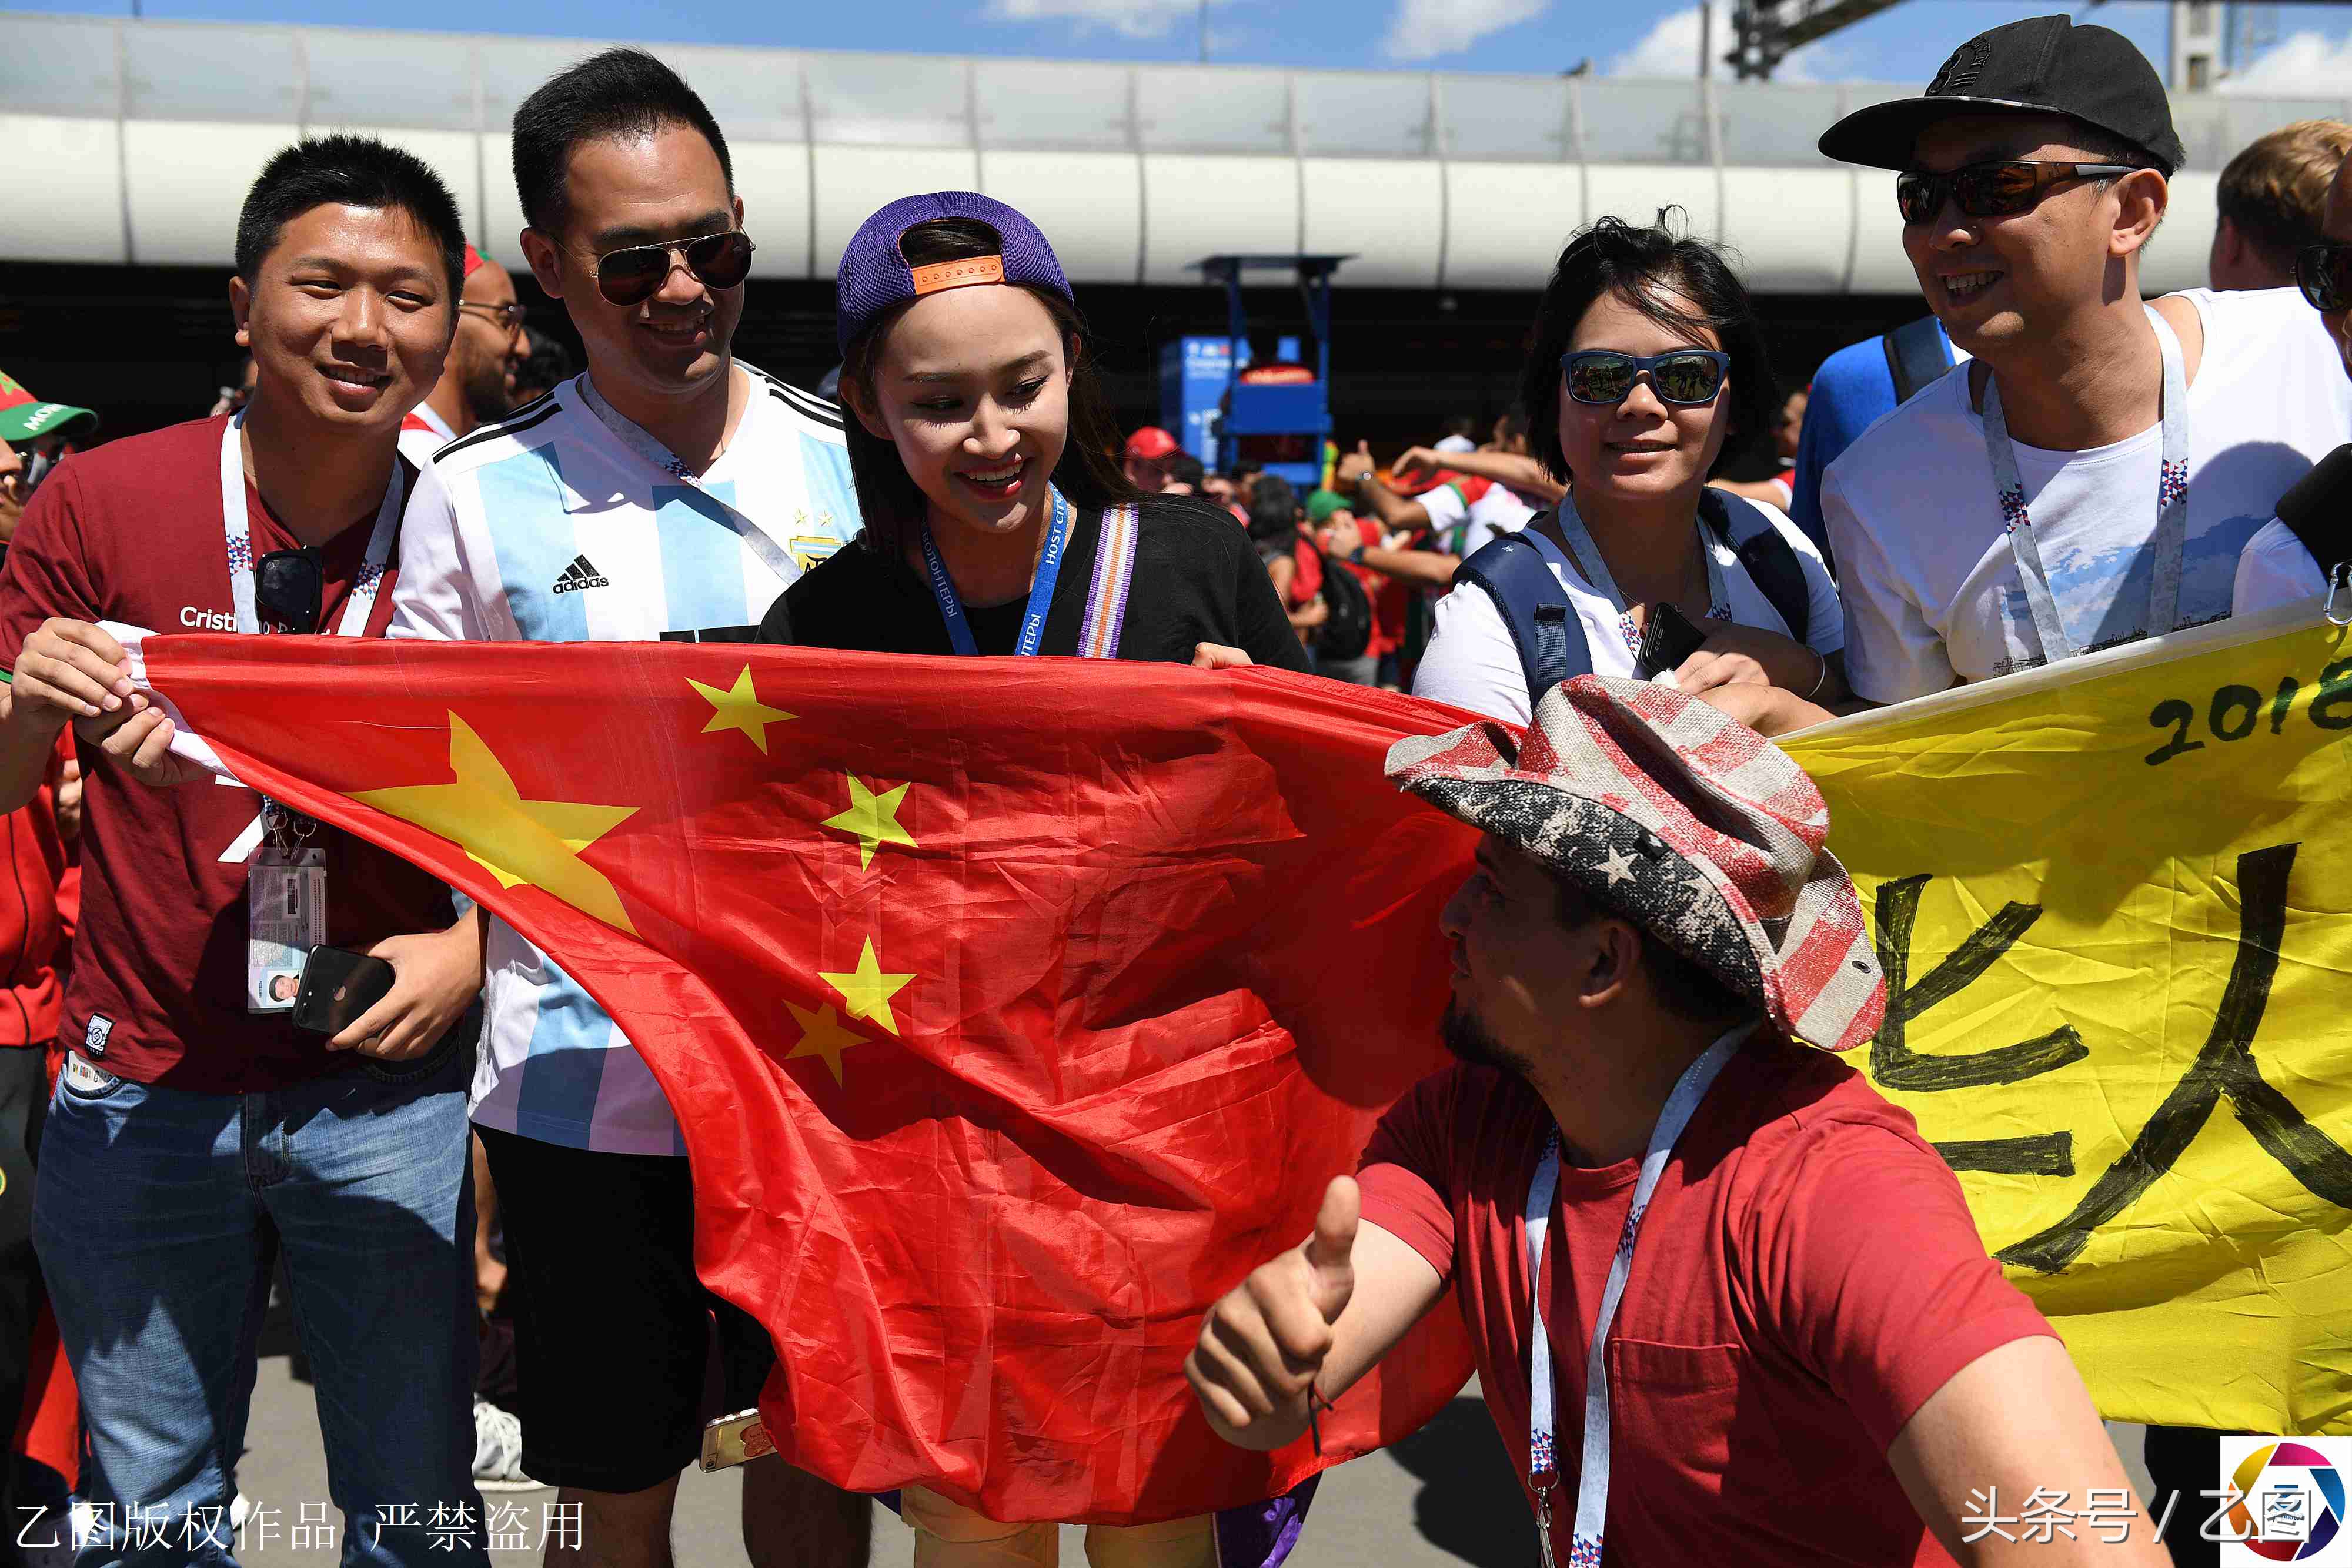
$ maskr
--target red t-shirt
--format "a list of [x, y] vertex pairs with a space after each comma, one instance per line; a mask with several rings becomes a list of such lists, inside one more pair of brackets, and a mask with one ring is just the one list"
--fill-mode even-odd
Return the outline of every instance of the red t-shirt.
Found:
[[[1894, 1437], [1926, 1399], [1971, 1360], [2003, 1343], [2053, 1331], [1987, 1257], [1951, 1171], [1862, 1076], [1827, 1054], [1778, 1040], [1736, 1053], [1685, 1131], [1646, 1213], [1608, 1350], [1613, 1431], [1605, 1552], [1608, 1563], [1868, 1564], [1951, 1562], [1911, 1507], [1884, 1457]], [[1471, 1326], [1484, 1395], [1524, 1485], [1528, 1454], [1528, 1302], [1523, 1207], [1551, 1120], [1543, 1101], [1517, 1075], [1462, 1065], [1430, 1079], [1385, 1115], [1362, 1158], [1363, 1218], [1412, 1245], [1447, 1281]], [[1604, 1168], [1563, 1167], [1542, 1265], [1557, 1393], [1554, 1553], [1569, 1562], [1580, 1453], [1586, 1351], [1640, 1166], [1632, 1160]]]
[[[85, 1051], [120, 1077], [202, 1092], [246, 1092], [277, 1087], [352, 1067], [353, 1054], [327, 1052], [322, 1036], [294, 1030], [282, 1015], [256, 1017], [246, 1012], [246, 865], [218, 860], [257, 815], [258, 795], [205, 779], [159, 791], [136, 783], [93, 746], [84, 745], [83, 897], [58, 1033], [69, 1046], [102, 1036], [104, 1052]], [[107, 444], [62, 464], [34, 496], [0, 570], [0, 662], [12, 666], [26, 638], [50, 616], [123, 622], [162, 633], [235, 626], [221, 518], [220, 450], [225, 418], [213, 418]], [[313, 841], [327, 851], [329, 943], [361, 949], [388, 936], [442, 928], [452, 919], [446, 890], [436, 880], [362, 841], [324, 827]], [[375, 517], [373, 507], [323, 547], [327, 581], [322, 627], [334, 627], [363, 558]], [[255, 554], [297, 546], [247, 483], [247, 502]], [[397, 548], [368, 622], [367, 634], [380, 637], [391, 619]]]

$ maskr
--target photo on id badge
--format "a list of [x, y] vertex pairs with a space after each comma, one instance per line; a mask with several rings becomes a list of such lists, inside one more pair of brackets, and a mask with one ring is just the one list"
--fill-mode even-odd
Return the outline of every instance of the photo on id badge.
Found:
[[310, 951], [325, 941], [325, 855], [322, 850], [267, 847], [257, 852], [248, 868], [248, 954], [247, 985], [247, 1012], [257, 1014], [292, 1013]]
[[2218, 1487], [2225, 1495], [2208, 1502], [2217, 1512], [2204, 1533], [2220, 1542], [2219, 1560], [2224, 1568], [2246, 1568], [2262, 1563], [2295, 1563], [2301, 1568], [2352, 1568], [2352, 1519], [2347, 1519], [2347, 1478], [2352, 1478], [2352, 1437], [2222, 1437]]

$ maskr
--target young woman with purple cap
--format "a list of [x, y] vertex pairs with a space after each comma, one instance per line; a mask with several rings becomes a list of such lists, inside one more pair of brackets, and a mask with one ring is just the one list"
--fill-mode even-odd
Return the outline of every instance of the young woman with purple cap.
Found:
[[[775, 601], [760, 628], [762, 642], [910, 654], [1048, 654], [1188, 663], [1209, 668], [1261, 663], [1305, 671], [1308, 662], [1247, 535], [1220, 506], [1198, 497], [1142, 495], [1121, 472], [1119, 435], [1102, 400], [1070, 286], [1043, 234], [1014, 209], [973, 193], [940, 193], [893, 202], [865, 223], [845, 250], [837, 278], [846, 435], [864, 528], [859, 540], [809, 570]], [[1133, 1527], [1089, 1526], [1087, 1555], [1099, 1568], [1199, 1568], [1279, 1563], [1296, 1535], [1312, 1482], [1289, 1497], [1248, 1509]], [[1052, 1523], [997, 1523], [923, 1487], [906, 1488], [900, 1512], [918, 1535], [916, 1561], [926, 1568], [1055, 1563], [1059, 1528]]]
[[1305, 656], [1246, 537], [1223, 510], [1193, 497], [1144, 496], [1121, 473], [1118, 434], [1101, 396], [1072, 290], [1045, 237], [1018, 211], [980, 194], [951, 192], [904, 198], [869, 217], [845, 249], [836, 281], [849, 453], [865, 525], [861, 543], [818, 565], [776, 601], [761, 628], [763, 642], [910, 653], [1064, 654], [1230, 665], [1255, 662], [1304, 670]]

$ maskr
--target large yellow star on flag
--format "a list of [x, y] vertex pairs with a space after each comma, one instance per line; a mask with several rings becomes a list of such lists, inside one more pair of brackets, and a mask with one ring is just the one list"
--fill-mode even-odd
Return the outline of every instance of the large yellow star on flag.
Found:
[[688, 685], [713, 706], [714, 712], [700, 733], [706, 735], [728, 729], [739, 730], [750, 738], [764, 757], [770, 750], [764, 729], [771, 723], [793, 720], [795, 715], [763, 705], [757, 698], [751, 670], [746, 664], [729, 690], [722, 690], [688, 678]]
[[872, 1019], [895, 1037], [900, 1034], [889, 1004], [892, 998], [916, 977], [911, 973], [887, 973], [879, 970], [872, 937], [865, 938], [856, 969], [845, 973], [820, 972], [820, 977], [842, 994], [848, 1016]]
[[839, 1086], [843, 1082], [842, 1051], [853, 1046], [872, 1042], [845, 1028], [841, 1022], [834, 1006], [829, 1003], [811, 1012], [787, 1001], [786, 1008], [803, 1031], [800, 1040], [786, 1060], [813, 1056], [822, 1060]]
[[530, 884], [623, 931], [636, 934], [610, 880], [581, 859], [579, 852], [635, 813], [639, 808], [523, 799], [505, 767], [468, 724], [451, 710], [449, 751], [453, 782], [352, 792], [350, 798], [425, 829], [457, 844], [508, 888]]
[[905, 783], [877, 794], [853, 774], [845, 774], [852, 802], [848, 810], [824, 821], [823, 825], [859, 838], [861, 852], [861, 871], [869, 868], [876, 848], [883, 842], [915, 848], [917, 841], [899, 825], [896, 814], [910, 786]]

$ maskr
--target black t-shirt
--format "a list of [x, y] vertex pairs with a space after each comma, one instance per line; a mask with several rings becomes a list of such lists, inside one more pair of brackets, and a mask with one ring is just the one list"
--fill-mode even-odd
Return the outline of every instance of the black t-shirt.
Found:
[[[1141, 502], [1136, 561], [1116, 655], [1121, 660], [1191, 663], [1196, 644], [1206, 642], [1238, 647], [1259, 664], [1305, 672], [1309, 663], [1244, 528], [1222, 508], [1190, 497], [1156, 496]], [[759, 629], [761, 643], [914, 654], [953, 654], [945, 622], [929, 582], [901, 559], [867, 548], [861, 541], [820, 562], [792, 585], [770, 608]], [[1102, 534], [1099, 510], [1076, 511], [1042, 636], [1043, 654], [1075, 654]], [[964, 606], [975, 645], [982, 654], [1012, 653], [1026, 608], [1025, 595], [997, 606]]]

